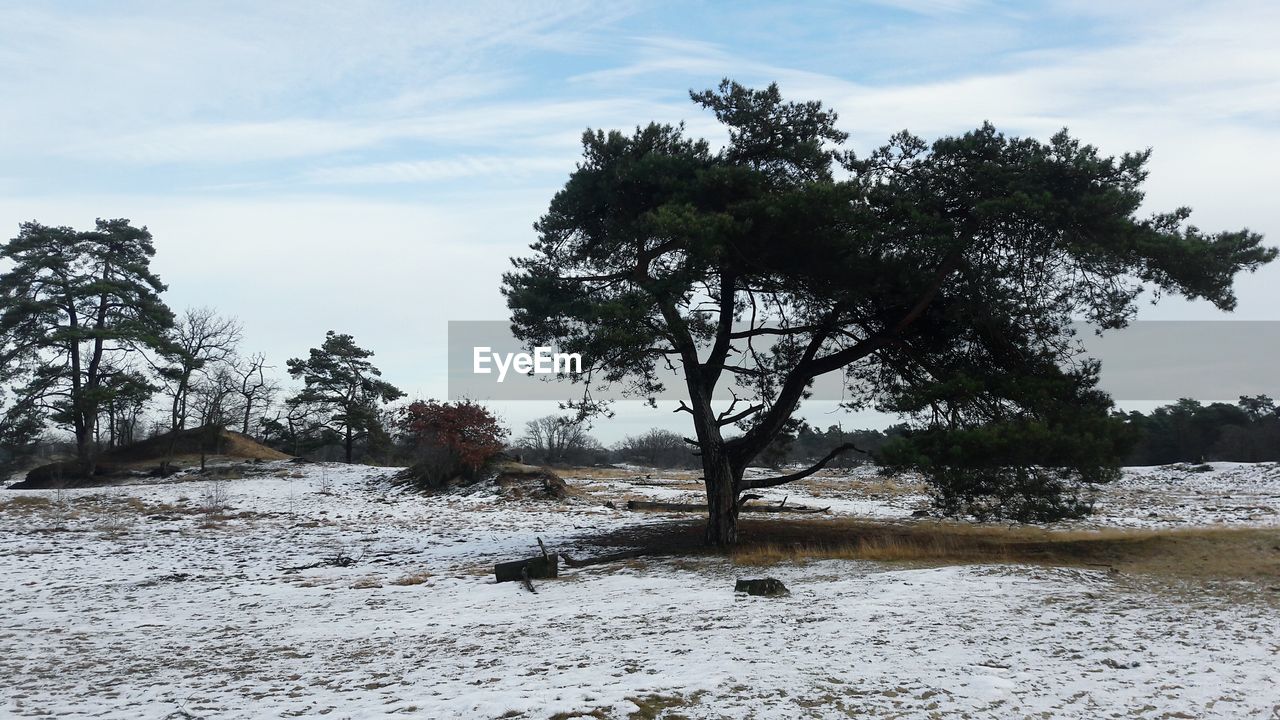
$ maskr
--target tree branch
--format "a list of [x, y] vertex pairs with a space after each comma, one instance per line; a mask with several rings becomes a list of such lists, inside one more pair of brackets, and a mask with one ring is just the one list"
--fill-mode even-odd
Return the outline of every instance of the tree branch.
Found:
[[733, 339], [741, 339], [767, 335], [791, 335], [808, 333], [818, 328], [814, 325], [802, 325], [804, 326], [785, 327], [763, 327], [740, 331], [731, 333], [730, 337]]
[[716, 422], [721, 426], [729, 425], [737, 422], [765, 408], [765, 404], [755, 404], [738, 413], [726, 417], [723, 412]]
[[736, 278], [732, 273], [723, 271], [720, 274], [720, 291], [719, 314], [715, 341], [706, 362], [701, 368], [704, 384], [710, 391], [718, 382], [724, 362], [730, 351], [736, 294]]
[[851, 443], [846, 443], [834, 449], [816, 464], [804, 470], [791, 474], [769, 478], [763, 478], [743, 479], [738, 486], [738, 491], [753, 489], [772, 487], [800, 480], [809, 476], [821, 470], [836, 457], [848, 451], [852, 450], [866, 454], [866, 451], [861, 450]]

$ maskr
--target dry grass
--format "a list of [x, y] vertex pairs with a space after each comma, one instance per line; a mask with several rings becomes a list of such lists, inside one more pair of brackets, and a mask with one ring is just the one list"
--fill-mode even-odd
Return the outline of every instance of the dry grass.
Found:
[[[580, 718], [595, 718], [598, 720], [606, 720], [610, 717], [605, 710], [598, 708], [587, 711], [570, 711], [558, 712], [550, 716], [547, 720], [576, 720]], [[502, 717], [520, 717], [524, 714], [515, 711], [511, 711]], [[511, 712], [517, 712], [513, 716]]]
[[390, 584], [398, 586], [407, 586], [423, 584], [432, 577], [431, 573], [424, 571], [412, 573], [391, 581]]
[[801, 481], [806, 490], [819, 497], [837, 494], [843, 496], [855, 491], [859, 496], [872, 498], [889, 497], [911, 494], [925, 494], [928, 490], [927, 485], [915, 476], [884, 476], [878, 475], [850, 476], [846, 470], [825, 475], [821, 474]]
[[[209, 444], [210, 437], [207, 428], [190, 428], [181, 431], [175, 444], [171, 435], [167, 434], [145, 440], [103, 453], [102, 460], [114, 465], [143, 465], [157, 463], [167, 456], [173, 442], [174, 459], [199, 460], [201, 446]], [[268, 461], [289, 459], [289, 455], [265, 446], [240, 433], [228, 430], [220, 430], [215, 444], [208, 454], [208, 458], [217, 457]]]
[[[926, 523], [903, 525], [844, 522], [823, 527], [818, 539], [772, 539], [748, 543], [730, 553], [735, 564], [754, 565], [822, 558], [843, 558], [893, 562], [956, 564], [975, 563], [1010, 563], [1106, 567], [1125, 572], [1186, 577], [1273, 578], [1280, 574], [1280, 530], [1269, 529], [1218, 528], [1143, 530], [1049, 531], [1037, 528], [976, 526], [953, 523]], [[779, 535], [794, 537], [796, 528], [775, 528]]]
[[672, 720], [686, 717], [670, 711], [686, 708], [699, 704], [702, 693], [696, 693], [692, 696], [650, 694], [645, 696], [632, 696], [625, 698], [636, 705], [638, 709], [627, 716], [629, 720], [656, 720], [660, 718], [668, 718]]
[[[1275, 580], [1280, 574], [1280, 528], [1109, 529], [1105, 530], [1053, 531], [1034, 527], [983, 525], [947, 522], [894, 523], [841, 518], [770, 519], [745, 518], [740, 521], [740, 544], [727, 553], [732, 562], [743, 565], [768, 565], [826, 559], [848, 559], [925, 564], [1009, 563], [1110, 568], [1120, 572], [1187, 578]], [[658, 555], [687, 557], [718, 554], [701, 544], [703, 521], [683, 520], [628, 529], [594, 538], [603, 553], [619, 547], [645, 548]]]
[[41, 496], [35, 496], [19, 495], [13, 497], [6, 501], [0, 501], [0, 512], [14, 512], [27, 511], [47, 508], [51, 507], [53, 503], [51, 499]]
[[112, 493], [100, 493], [57, 500], [42, 496], [17, 495], [0, 502], [0, 512], [38, 514], [60, 513], [71, 519], [90, 515], [107, 513], [145, 515], [191, 515], [198, 511], [183, 504], [149, 503], [137, 497], [129, 496], [117, 491]]

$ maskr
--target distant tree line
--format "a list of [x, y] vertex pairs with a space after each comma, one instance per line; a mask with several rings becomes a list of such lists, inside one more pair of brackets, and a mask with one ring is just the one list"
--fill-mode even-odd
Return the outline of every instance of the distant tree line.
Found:
[[835, 447], [850, 446], [856, 450], [844, 453], [828, 461], [825, 466], [844, 468], [875, 462], [875, 457], [890, 439], [904, 435], [908, 427], [899, 423], [884, 430], [870, 429], [845, 430], [841, 425], [830, 425], [825, 430], [811, 426], [806, 421], [798, 420], [780, 434], [759, 458], [761, 464], [775, 468], [795, 464], [811, 464], [822, 459]]
[[1192, 399], [1181, 399], [1175, 403], [1159, 407], [1146, 414], [1136, 411], [1121, 415], [1133, 433], [1133, 448], [1126, 459], [1128, 465], [1157, 465], [1184, 462], [1225, 461], [1248, 462], [1280, 461], [1280, 410], [1273, 399], [1265, 395], [1241, 396], [1236, 404], [1217, 402], [1206, 405]]
[[580, 465], [631, 464], [647, 467], [672, 469], [696, 466], [697, 460], [692, 448], [681, 435], [661, 428], [653, 428], [636, 436], [629, 436], [607, 448], [587, 432], [589, 428], [584, 421], [572, 415], [549, 415], [526, 422], [525, 432], [513, 441], [510, 452], [530, 464], [570, 466]]
[[[560, 465], [630, 464], [643, 467], [666, 469], [697, 468], [700, 464], [695, 447], [681, 434], [662, 428], [653, 428], [640, 434], [628, 436], [607, 448], [588, 433], [584, 422], [570, 415], [549, 415], [526, 423], [525, 433], [513, 441], [511, 451], [530, 463]], [[847, 454], [830, 462], [831, 467], [848, 467], [873, 462], [873, 456], [891, 439], [906, 432], [906, 425], [896, 425], [883, 431], [871, 429], [845, 430], [835, 424], [823, 430], [798, 420], [794, 426], [776, 440], [760, 457], [761, 464], [775, 467], [812, 462], [829, 453], [833, 442], [838, 445], [852, 443], [865, 452]]]

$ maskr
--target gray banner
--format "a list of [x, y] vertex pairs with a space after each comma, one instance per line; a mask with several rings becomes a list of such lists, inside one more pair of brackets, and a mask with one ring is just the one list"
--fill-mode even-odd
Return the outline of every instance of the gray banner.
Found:
[[[1087, 355], [1102, 361], [1101, 386], [1118, 401], [1170, 401], [1185, 397], [1206, 401], [1218, 400], [1235, 401], [1240, 395], [1280, 395], [1280, 375], [1275, 366], [1280, 354], [1280, 321], [1139, 321], [1129, 327], [1097, 336], [1085, 324], [1076, 328]], [[448, 389], [450, 399], [561, 401], [581, 396], [582, 387], [556, 375], [554, 370], [574, 370], [572, 358], [564, 358], [557, 348], [531, 349], [514, 338], [507, 321], [450, 321], [448, 328]], [[817, 379], [812, 398], [816, 400], [842, 400], [846, 395], [838, 372]], [[668, 389], [658, 399], [676, 400], [685, 397], [680, 375], [668, 372], [663, 377]], [[617, 389], [593, 389], [594, 399], [624, 399]], [[583, 368], [590, 367], [591, 357], [579, 359]]]

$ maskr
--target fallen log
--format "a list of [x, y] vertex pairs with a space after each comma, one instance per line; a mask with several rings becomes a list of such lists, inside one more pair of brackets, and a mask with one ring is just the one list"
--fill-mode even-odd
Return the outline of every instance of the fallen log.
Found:
[[[627, 502], [627, 509], [636, 511], [676, 512], [704, 513], [708, 511], [708, 506], [704, 504], [638, 501], [633, 501]], [[739, 512], [766, 513], [813, 514], [829, 512], [830, 507], [820, 508], [812, 508], [801, 506], [780, 504], [776, 505], [761, 505], [745, 504], [739, 507]]]
[[495, 576], [498, 583], [513, 581], [524, 581], [528, 578], [558, 578], [558, 553], [549, 555], [495, 564]]
[[641, 557], [647, 555], [654, 554], [653, 550], [633, 550], [603, 555], [577, 560], [565, 553], [560, 554], [567, 566], [573, 568], [579, 568], [588, 566], [613, 562]]

